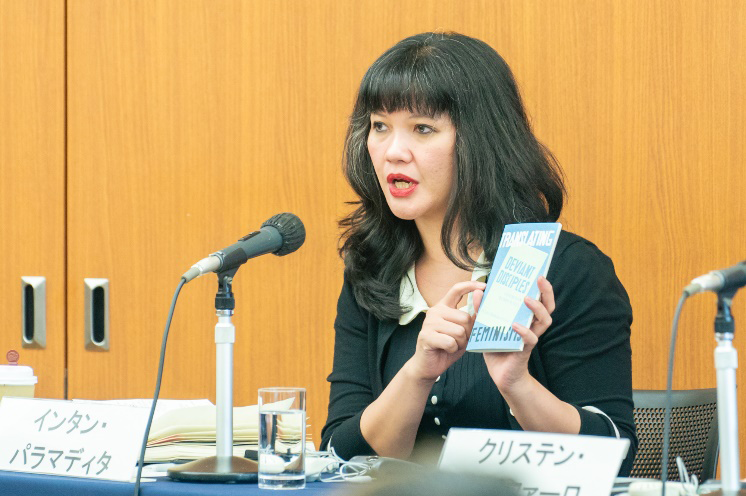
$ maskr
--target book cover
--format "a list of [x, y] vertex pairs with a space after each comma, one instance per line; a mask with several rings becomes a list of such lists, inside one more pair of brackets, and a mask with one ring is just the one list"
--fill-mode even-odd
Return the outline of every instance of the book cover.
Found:
[[466, 350], [472, 352], [519, 351], [523, 350], [523, 341], [512, 328], [514, 321], [529, 328], [534, 313], [523, 303], [524, 297], [539, 298], [539, 292], [537, 281], [540, 275], [546, 276], [562, 226], [558, 223], [523, 223], [506, 225], [502, 235], [488, 279], [487, 284]]

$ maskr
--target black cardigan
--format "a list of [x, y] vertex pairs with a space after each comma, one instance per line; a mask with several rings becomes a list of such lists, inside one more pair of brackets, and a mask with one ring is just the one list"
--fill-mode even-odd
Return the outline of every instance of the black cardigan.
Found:
[[[622, 437], [630, 439], [630, 448], [619, 475], [629, 474], [637, 447], [632, 400], [630, 330], [632, 311], [627, 294], [615, 274], [612, 261], [590, 242], [574, 234], [562, 231], [547, 278], [553, 285], [556, 303], [552, 324], [540, 338], [530, 357], [529, 373], [560, 399], [577, 407], [581, 418], [580, 434], [615, 436], [614, 428], [606, 417], [582, 408], [588, 406], [598, 408], [612, 419]], [[423, 320], [422, 314], [408, 325], [400, 326], [395, 320], [380, 320], [357, 304], [350, 284], [346, 278], [338, 302], [333, 370], [328, 379], [331, 383], [328, 417], [322, 432], [322, 449], [331, 445], [342, 458], [375, 453], [360, 433], [360, 420], [363, 410], [379, 396], [392, 376], [414, 352], [414, 344]], [[450, 427], [472, 427], [521, 429], [490, 377], [480, 354], [467, 353], [444, 373], [434, 385], [419, 428], [413, 454], [426, 445], [431, 450], [434, 440], [440, 443]]]

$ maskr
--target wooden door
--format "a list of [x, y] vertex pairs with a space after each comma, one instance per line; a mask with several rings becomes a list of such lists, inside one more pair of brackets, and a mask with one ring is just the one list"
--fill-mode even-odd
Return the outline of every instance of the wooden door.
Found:
[[[36, 396], [60, 398], [64, 396], [65, 342], [65, 300], [64, 289], [65, 267], [64, 52], [64, 0], [59, 0], [0, 1], [0, 223], [0, 260], [4, 261], [0, 281], [0, 363], [4, 364], [7, 351], [13, 349], [20, 353], [19, 364], [32, 366], [38, 379]], [[46, 348], [23, 348], [23, 330], [21, 277], [45, 277]], [[26, 339], [32, 342], [40, 338], [29, 333]], [[36, 305], [44, 304], [37, 299]]]
[[[69, 254], [68, 261], [70, 396], [96, 398], [152, 396], [162, 332], [172, 294], [181, 274], [193, 263], [258, 228], [271, 215], [288, 210], [300, 216], [309, 234], [301, 250], [283, 258], [267, 256], [249, 262], [236, 276], [235, 404], [255, 404], [258, 386], [304, 386], [308, 388], [311, 431], [316, 438], [325, 419], [328, 390], [324, 378], [331, 368], [332, 328], [336, 298], [341, 287], [341, 264], [336, 253], [336, 219], [343, 213], [346, 188], [338, 171], [349, 95], [337, 107], [327, 104], [340, 90], [327, 79], [310, 77], [326, 62], [320, 42], [312, 53], [281, 42], [295, 32], [293, 25], [269, 27], [269, 6], [259, 2], [163, 1], [156, 2], [75, 0], [68, 1], [69, 161]], [[193, 281], [182, 291], [169, 340], [162, 397], [214, 399], [215, 381], [214, 309], [215, 275]], [[110, 291], [110, 350], [101, 352], [84, 350], [84, 278], [108, 278]]]

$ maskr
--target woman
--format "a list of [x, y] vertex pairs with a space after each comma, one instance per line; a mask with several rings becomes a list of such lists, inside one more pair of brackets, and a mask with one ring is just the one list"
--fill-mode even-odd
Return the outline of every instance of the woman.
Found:
[[439, 444], [452, 426], [510, 429], [625, 437], [632, 443], [620, 474], [628, 474], [636, 448], [631, 388], [630, 303], [609, 259], [589, 241], [568, 232], [561, 233], [547, 278], [539, 278], [540, 301], [525, 299], [534, 316], [531, 327], [513, 326], [524, 342], [523, 352], [474, 354], [464, 351], [504, 224], [520, 222], [554, 222], [560, 216], [565, 192], [561, 172], [552, 155], [533, 135], [511, 71], [499, 55], [484, 42], [458, 34], [426, 33], [404, 39], [382, 55], [364, 74], [347, 133], [345, 173], [360, 200], [357, 209], [342, 221], [345, 280], [339, 301], [328, 420], [322, 432], [322, 448], [332, 448], [343, 458], [364, 454], [416, 459]]

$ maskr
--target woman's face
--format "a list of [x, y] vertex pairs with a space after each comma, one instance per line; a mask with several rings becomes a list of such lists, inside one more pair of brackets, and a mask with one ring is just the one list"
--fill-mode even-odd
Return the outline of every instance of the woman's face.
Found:
[[454, 177], [456, 129], [446, 114], [432, 118], [404, 110], [389, 113], [381, 111], [370, 114], [371, 126], [367, 142], [368, 150], [381, 187], [392, 212], [401, 219], [410, 220], [443, 222]]

